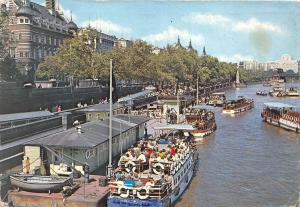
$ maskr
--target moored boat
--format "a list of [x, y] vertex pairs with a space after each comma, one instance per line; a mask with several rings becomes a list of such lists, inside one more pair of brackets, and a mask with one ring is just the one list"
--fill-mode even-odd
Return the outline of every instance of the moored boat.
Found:
[[58, 192], [62, 191], [64, 186], [67, 186], [72, 184], [72, 179], [67, 177], [61, 177], [47, 176], [43, 176], [24, 174], [17, 174], [15, 175], [11, 175], [10, 177], [11, 185], [20, 189], [31, 192]]
[[209, 98], [207, 105], [216, 106], [222, 107], [225, 103], [226, 101], [226, 97], [224, 92], [220, 92], [216, 93], [212, 93]]
[[195, 127], [197, 129], [190, 131], [193, 136], [195, 141], [201, 141], [203, 137], [209, 136], [211, 134], [217, 129], [217, 126], [215, 121], [215, 117], [214, 113], [210, 110], [208, 106], [202, 105], [204, 106], [198, 105], [193, 107], [185, 114], [185, 118], [187, 123], [193, 125], [194, 129]]
[[268, 95], [267, 91], [258, 91], [257, 90], [256, 95], [263, 96], [267, 96]]
[[272, 90], [269, 92], [270, 96], [277, 97], [283, 97], [287, 95], [287, 93], [285, 91], [283, 87], [279, 86], [274, 86]]
[[252, 99], [247, 99], [243, 97], [240, 97], [236, 100], [227, 101], [224, 107], [223, 108], [223, 113], [234, 114], [240, 113], [245, 111], [249, 110], [254, 107], [254, 100]]
[[299, 89], [295, 87], [290, 87], [290, 88], [286, 90], [287, 97], [288, 96], [299, 96]]
[[295, 107], [293, 105], [282, 103], [275, 102], [271, 102], [269, 103], [265, 103], [265, 107], [266, 106], [261, 114], [261, 115], [264, 121], [273, 125], [278, 126], [282, 128], [300, 133], [300, 112], [294, 111]]
[[172, 136], [161, 138], [144, 140], [140, 141], [137, 147], [128, 150], [120, 159], [118, 168], [114, 171], [114, 175], [110, 177], [110, 194], [107, 200], [107, 205], [111, 207], [138, 207], [142, 206], [155, 207], [171, 207], [187, 188], [194, 174], [194, 168], [197, 161], [197, 154], [193, 146], [189, 140], [177, 138], [177, 134]]

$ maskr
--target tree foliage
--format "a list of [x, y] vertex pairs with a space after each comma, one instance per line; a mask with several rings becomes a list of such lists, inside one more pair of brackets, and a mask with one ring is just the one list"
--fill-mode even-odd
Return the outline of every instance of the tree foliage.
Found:
[[97, 52], [86, 43], [87, 39], [82, 39], [82, 37], [77, 37], [72, 39], [66, 40], [56, 54], [47, 58], [44, 62], [40, 64], [37, 73], [38, 77], [54, 77], [58, 78], [64, 75], [70, 75], [77, 78], [92, 78], [107, 77], [109, 73], [109, 60], [113, 59], [116, 76], [118, 80], [130, 80], [149, 81], [161, 84], [167, 83], [176, 84], [185, 83], [192, 84], [196, 84], [196, 77], [199, 77], [200, 83], [205, 84], [219, 82], [224, 82], [232, 80], [235, 75], [237, 65], [219, 62], [217, 58], [207, 55], [201, 56], [194, 50], [190, 50], [169, 45], [158, 54], [154, 53], [154, 47], [150, 44], [141, 40], [134, 41], [133, 47], [127, 48], [114, 47], [109, 53], [105, 53]]

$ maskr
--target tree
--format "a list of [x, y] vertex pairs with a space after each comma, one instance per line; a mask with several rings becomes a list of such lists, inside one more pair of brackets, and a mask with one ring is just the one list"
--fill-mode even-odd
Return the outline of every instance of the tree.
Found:
[[0, 62], [0, 75], [1, 79], [5, 80], [6, 81], [12, 81], [19, 80], [21, 77], [21, 75], [19, 71], [17, 70], [15, 61], [14, 59], [9, 57], [10, 56], [8, 56], [4, 57]]

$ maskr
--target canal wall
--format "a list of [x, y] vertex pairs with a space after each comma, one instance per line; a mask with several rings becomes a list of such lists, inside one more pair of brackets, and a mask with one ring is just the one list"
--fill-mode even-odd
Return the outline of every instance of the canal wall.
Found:
[[[51, 109], [57, 105], [61, 105], [63, 109], [73, 108], [80, 102], [89, 104], [94, 103], [98, 103], [100, 99], [105, 99], [108, 95], [109, 91], [109, 87], [101, 87], [79, 88], [68, 87], [54, 88], [21, 88], [16, 86], [15, 83], [0, 83], [0, 114], [14, 113], [21, 112], [36, 111], [40, 109]], [[119, 96], [126, 96], [126, 95], [138, 92], [142, 90], [142, 86], [131, 86], [129, 87], [118, 87], [117, 90]]]

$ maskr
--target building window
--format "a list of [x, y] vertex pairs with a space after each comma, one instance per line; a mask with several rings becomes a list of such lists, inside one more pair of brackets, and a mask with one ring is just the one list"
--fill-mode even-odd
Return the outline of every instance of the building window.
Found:
[[22, 38], [22, 34], [20, 32], [19, 34], [19, 40], [23, 39]]
[[28, 56], [28, 52], [25, 52], [25, 56], [27, 59]]
[[23, 57], [23, 52], [20, 52], [20, 57]]
[[29, 19], [25, 19], [25, 23], [29, 24], [27, 23], [29, 23]]
[[20, 23], [23, 24], [24, 23], [24, 19], [20, 19]]

